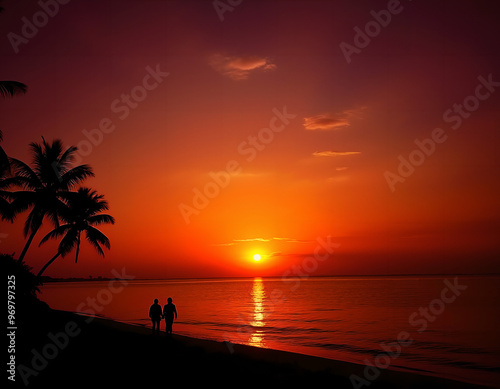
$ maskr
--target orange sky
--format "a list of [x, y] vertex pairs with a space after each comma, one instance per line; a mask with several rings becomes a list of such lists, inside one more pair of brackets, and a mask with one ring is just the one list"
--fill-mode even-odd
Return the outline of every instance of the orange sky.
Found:
[[[22, 81], [30, 87], [28, 94], [0, 102], [0, 124], [5, 137], [2, 146], [9, 155], [29, 162], [28, 142], [57, 139], [80, 148], [81, 162], [92, 165], [97, 176], [85, 182], [106, 196], [117, 225], [101, 227], [113, 245], [103, 260], [85, 243], [76, 266], [71, 255], [57, 261], [45, 274], [53, 276], [111, 276], [111, 270], [124, 268], [137, 277], [195, 277], [299, 274], [309, 264], [307, 275], [470, 272], [498, 272], [500, 219], [498, 166], [500, 82], [499, 34], [494, 2], [436, 1], [430, 5], [402, 0], [385, 27], [376, 27], [374, 14], [387, 21], [387, 2], [317, 1], [248, 1], [218, 14], [211, 1], [171, 1], [71, 2], [59, 8], [31, 38], [12, 42], [14, 35], [22, 36], [24, 19], [31, 20], [42, 8], [35, 2], [29, 5], [4, 0], [1, 27], [2, 78]], [[22, 234], [25, 213], [12, 225], [2, 222], [0, 251], [21, 253], [24, 242]], [[50, 226], [47, 221], [25, 258], [37, 271], [55, 252], [58, 242], [36, 247]], [[373, 29], [369, 44], [346, 57], [341, 42], [356, 47], [356, 27], [364, 29], [370, 22]], [[307, 260], [327, 237], [339, 245], [326, 261]], [[442, 129], [425, 156], [414, 142], [432, 138], [437, 127]], [[400, 165], [400, 157], [418, 164], [411, 173]], [[194, 200], [196, 191], [208, 193], [208, 198]], [[263, 255], [260, 262], [251, 260], [254, 252]]]

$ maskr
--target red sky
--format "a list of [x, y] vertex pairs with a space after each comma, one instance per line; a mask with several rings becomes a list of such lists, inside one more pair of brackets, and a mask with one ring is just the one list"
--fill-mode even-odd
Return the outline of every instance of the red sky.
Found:
[[[0, 30], [1, 78], [22, 81], [30, 88], [26, 95], [0, 101], [0, 125], [5, 137], [2, 146], [10, 156], [29, 162], [28, 142], [57, 139], [80, 148], [80, 162], [92, 165], [97, 177], [84, 182], [106, 196], [117, 225], [101, 227], [113, 246], [103, 259], [84, 243], [78, 265], [70, 255], [55, 262], [45, 273], [52, 276], [111, 276], [111, 270], [124, 268], [135, 277], [193, 277], [304, 274], [350, 274], [499, 272], [500, 243], [499, 114], [500, 94], [498, 4], [492, 1], [336, 1], [248, 1], [216, 11], [212, 1], [73, 1], [50, 10], [53, 16], [45, 16], [39, 2], [4, 1]], [[13, 225], [2, 222], [0, 251], [21, 253], [24, 242], [21, 229], [27, 214], [21, 214]], [[25, 259], [37, 271], [55, 252], [58, 242], [36, 247], [50, 226], [47, 220]], [[326, 261], [311, 260], [319, 239], [328, 240], [339, 245]], [[34, 31], [23, 25], [34, 19], [40, 26]], [[401, 166], [401, 159], [413, 161], [415, 167]], [[263, 255], [260, 262], [251, 260], [254, 252]], [[416, 146], [419, 141], [425, 144], [427, 155]], [[371, 34], [362, 37], [356, 27]]]

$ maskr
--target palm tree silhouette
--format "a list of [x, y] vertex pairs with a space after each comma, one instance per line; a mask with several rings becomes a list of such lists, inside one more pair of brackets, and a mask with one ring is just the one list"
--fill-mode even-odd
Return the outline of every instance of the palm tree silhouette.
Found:
[[63, 237], [60, 241], [56, 255], [49, 260], [39, 272], [37, 276], [41, 276], [46, 269], [60, 256], [65, 256], [76, 247], [75, 263], [77, 262], [79, 254], [81, 238], [81, 233], [85, 232], [86, 240], [95, 248], [98, 253], [104, 257], [104, 252], [101, 245], [110, 249], [110, 244], [109, 240], [101, 231], [93, 226], [104, 224], [115, 224], [114, 218], [107, 214], [101, 214], [101, 212], [109, 209], [107, 201], [103, 200], [103, 195], [98, 195], [97, 192], [88, 188], [79, 188], [77, 192], [67, 192], [62, 197], [66, 198], [65, 209], [60, 213], [61, 219], [67, 223], [61, 225], [52, 230], [41, 240], [40, 245], [53, 238]]
[[61, 141], [57, 139], [50, 144], [42, 137], [42, 144], [32, 142], [30, 146], [33, 157], [33, 168], [19, 160], [12, 158], [10, 160], [16, 182], [23, 190], [12, 192], [13, 201], [11, 203], [15, 215], [31, 208], [24, 227], [24, 235], [28, 238], [18, 261], [23, 261], [25, 255], [42, 223], [45, 216], [51, 220], [55, 227], [59, 227], [59, 213], [64, 207], [64, 203], [61, 199], [61, 195], [94, 174], [90, 166], [86, 164], [71, 168], [77, 149], [74, 145], [63, 151], [63, 146]]

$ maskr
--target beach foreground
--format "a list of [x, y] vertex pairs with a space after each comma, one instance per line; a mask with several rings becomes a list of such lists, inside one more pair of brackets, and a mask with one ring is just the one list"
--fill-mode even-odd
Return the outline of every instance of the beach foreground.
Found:
[[[151, 329], [98, 318], [90, 318], [63, 311], [48, 310], [30, 323], [24, 322], [20, 329], [17, 353], [17, 365], [16, 384], [23, 386], [27, 383], [31, 387], [83, 387], [89, 385], [100, 387], [125, 385], [157, 385], [180, 384], [184, 385], [215, 384], [227, 387], [241, 386], [245, 387], [258, 386], [285, 385], [319, 387], [354, 388], [349, 378], [354, 373], [363, 379], [365, 366], [344, 362], [286, 352], [175, 335], [168, 337], [163, 333], [153, 336]], [[471, 388], [479, 386], [416, 374], [388, 370], [382, 370], [379, 377], [363, 387], [378, 388]]]

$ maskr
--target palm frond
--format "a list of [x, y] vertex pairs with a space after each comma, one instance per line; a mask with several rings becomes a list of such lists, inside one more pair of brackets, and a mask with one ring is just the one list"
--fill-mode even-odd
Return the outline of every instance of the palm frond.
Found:
[[0, 147], [0, 178], [6, 176], [10, 173], [10, 164], [9, 159], [7, 155], [2, 147]]
[[36, 173], [33, 169], [25, 163], [19, 160], [14, 158], [10, 158], [11, 167], [14, 171], [14, 174], [20, 181], [21, 186], [27, 189], [35, 190], [41, 187], [42, 183]]
[[25, 224], [23, 230], [24, 236], [27, 236], [34, 231], [38, 230], [42, 224], [45, 214], [44, 210], [41, 209], [35, 205], [29, 214], [25, 222]]
[[25, 84], [15, 81], [0, 81], [0, 96], [4, 97], [12, 97], [18, 94], [25, 94], [27, 90], [27, 86]]
[[6, 178], [0, 178], [0, 190], [10, 189], [12, 186], [16, 186], [21, 187], [23, 181], [17, 177], [8, 177]]
[[62, 174], [67, 171], [67, 167], [59, 161], [63, 148], [62, 141], [55, 139], [50, 145], [42, 136], [42, 144], [39, 144], [33, 141], [30, 145], [33, 156], [33, 164], [35, 167], [35, 171], [42, 182], [47, 186], [58, 187]]
[[81, 183], [87, 178], [96, 176], [95, 175], [90, 165], [84, 164], [85, 165], [80, 165], [69, 170], [62, 174], [60, 178], [61, 188], [68, 190], [72, 188], [76, 185]]
[[0, 211], [1, 219], [6, 221], [13, 222], [15, 218], [15, 214], [13, 211], [12, 205], [6, 199], [1, 196], [0, 197]]
[[89, 243], [103, 256], [104, 256], [104, 252], [102, 250], [100, 246], [101, 245], [105, 246], [108, 249], [110, 249], [110, 242], [109, 240], [102, 232], [95, 228], [90, 226], [85, 229], [86, 234], [86, 238]]
[[66, 224], [58, 227], [57, 227], [45, 235], [40, 242], [39, 245], [40, 246], [46, 242], [51, 239], [56, 239], [62, 236], [68, 232], [73, 226], [68, 224]]
[[59, 157], [59, 162], [61, 165], [68, 166], [72, 163], [73, 163], [75, 158], [74, 155], [78, 149], [76, 146], [71, 146]]
[[29, 145], [30, 150], [32, 157], [32, 162], [35, 168], [34, 171], [36, 171], [39, 175], [40, 173], [44, 163], [44, 152], [43, 148], [40, 144], [35, 142], [31, 142]]
[[68, 168], [67, 163], [60, 160], [63, 153], [63, 142], [59, 139], [54, 139], [50, 145], [42, 136], [44, 151], [43, 156], [45, 161], [44, 168], [48, 170], [48, 174], [50, 178], [57, 170], [59, 175], [65, 172]]
[[12, 201], [12, 204], [15, 209], [15, 213], [21, 213], [25, 211], [31, 207], [36, 203], [36, 193], [31, 191], [15, 191], [13, 192], [9, 192], [9, 197]]
[[[55, 200], [54, 198], [54, 204], [52, 207], [50, 206], [46, 208], [46, 211], [45, 216], [47, 216], [55, 227], [59, 227], [60, 223], [59, 221], [60, 215], [60, 211], [63, 207], [63, 203], [61, 202], [56, 198]], [[57, 206], [56, 203], [61, 203]]]
[[78, 237], [78, 230], [74, 228], [72, 228], [68, 230], [68, 231], [61, 241], [58, 247], [58, 251], [60, 252], [63, 257], [71, 252], [73, 248], [77, 245]]
[[97, 215], [94, 215], [87, 218], [88, 223], [92, 226], [106, 224], [115, 224], [115, 220], [112, 216], [105, 214], [101, 214]]

